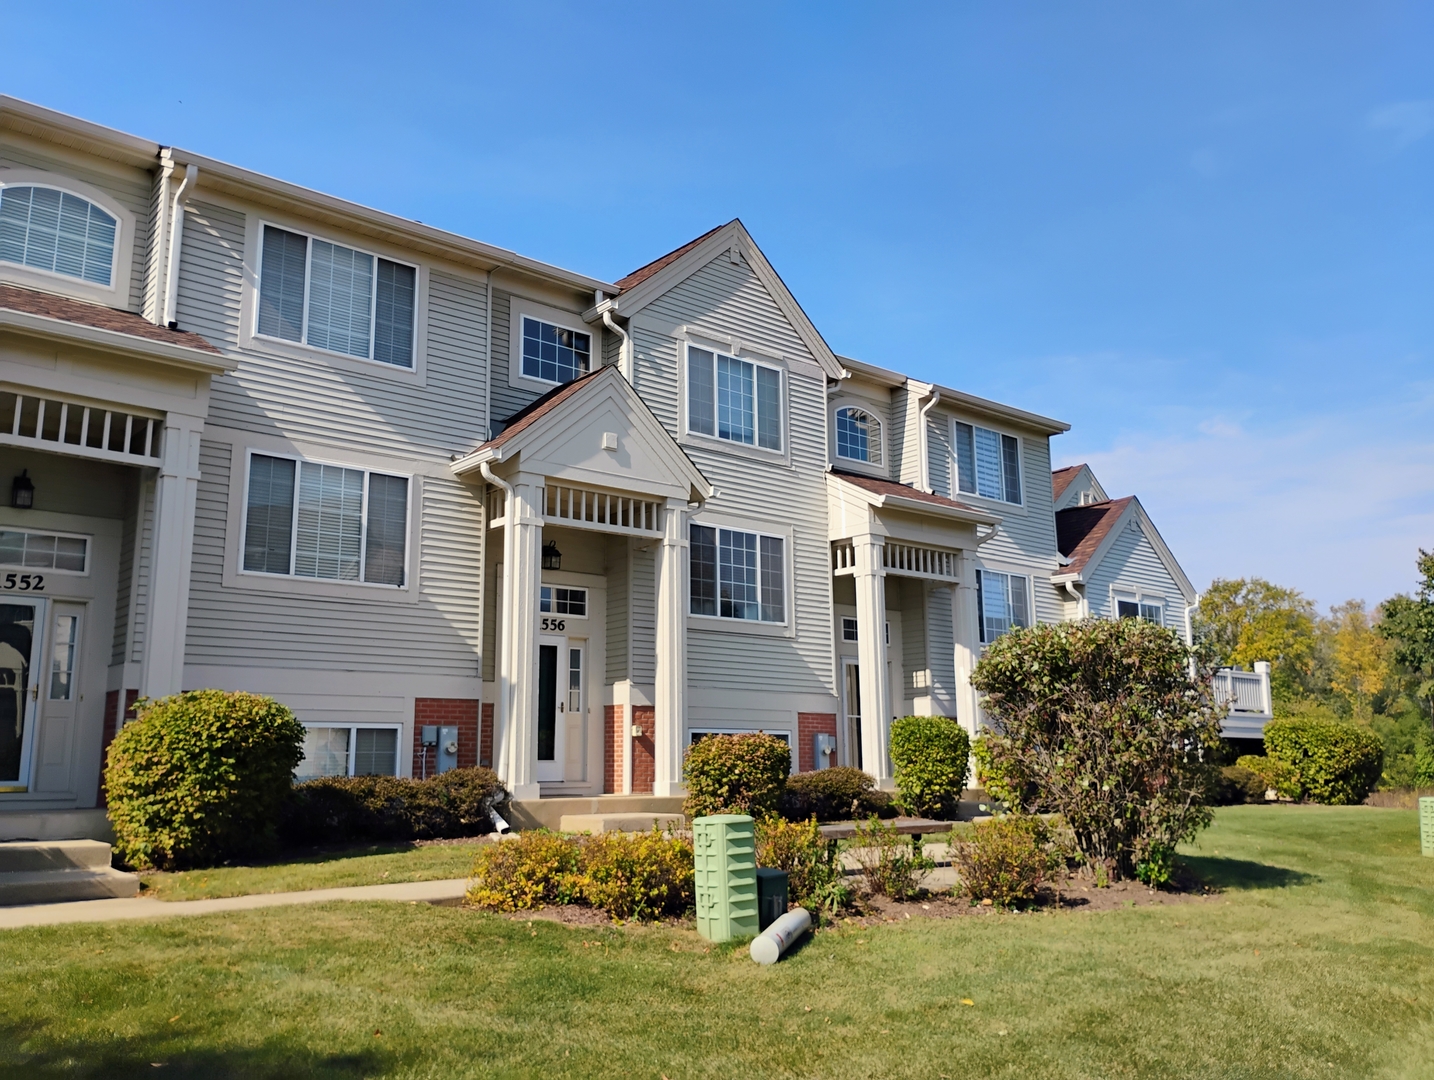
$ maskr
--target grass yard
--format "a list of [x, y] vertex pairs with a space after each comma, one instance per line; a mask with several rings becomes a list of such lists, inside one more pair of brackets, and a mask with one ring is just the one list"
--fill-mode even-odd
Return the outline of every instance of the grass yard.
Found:
[[470, 875], [480, 841], [456, 843], [381, 844], [338, 851], [319, 852], [271, 865], [227, 867], [170, 873], [159, 872], [142, 874], [142, 894], [166, 901], [187, 900], [364, 885], [462, 878]]
[[37, 928], [0, 934], [0, 966], [10, 973], [0, 989], [0, 1075], [88, 1077], [767, 1077], [1034, 1078], [1057, 1077], [1434, 1077], [1434, 859], [1420, 859], [1415, 814], [1406, 810], [1251, 807], [1224, 808], [1189, 860], [1227, 891], [1212, 899], [1095, 913], [1000, 914], [824, 932], [776, 967], [759, 969], [738, 949], [711, 948], [688, 929], [570, 927], [421, 905], [334, 904], [148, 923]]

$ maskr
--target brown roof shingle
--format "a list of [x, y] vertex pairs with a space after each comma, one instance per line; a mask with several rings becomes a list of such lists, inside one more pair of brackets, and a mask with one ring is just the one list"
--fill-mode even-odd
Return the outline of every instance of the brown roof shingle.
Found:
[[589, 382], [594, 380], [606, 370], [606, 366], [600, 366], [587, 374], [553, 389], [531, 402], [520, 411], [507, 418], [504, 430], [494, 437], [481, 445], [478, 449], [493, 448], [500, 446], [536, 422], [563, 402], [570, 398]]
[[199, 334], [157, 326], [135, 313], [10, 285], [0, 285], [0, 307], [12, 310], [125, 334], [135, 337], [181, 346], [219, 355], [220, 351]]
[[1085, 463], [1054, 470], [1052, 475], [1053, 498], [1059, 500], [1069, 485], [1082, 469], [1086, 468]]
[[889, 480], [833, 469], [831, 474], [842, 480], [875, 494], [907, 498], [945, 507], [977, 513], [983, 512], [976, 508], [939, 495], [922, 491], [914, 487]]
[[1061, 510], [1055, 514], [1058, 550], [1070, 559], [1070, 563], [1061, 573], [1081, 573], [1134, 497], [1123, 498]]
[[716, 227], [660, 258], [643, 266], [615, 282], [619, 289], [625, 291], [638, 285], [680, 258], [731, 222]]

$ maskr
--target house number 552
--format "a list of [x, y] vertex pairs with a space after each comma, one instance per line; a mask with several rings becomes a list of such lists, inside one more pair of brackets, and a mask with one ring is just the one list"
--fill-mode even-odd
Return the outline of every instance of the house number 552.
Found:
[[30, 591], [44, 591], [44, 576], [39, 574], [17, 574], [12, 572], [4, 574], [3, 587], [7, 590]]
[[565, 631], [565, 620], [561, 619], [541, 618], [541, 630], [546, 631], [561, 632]]

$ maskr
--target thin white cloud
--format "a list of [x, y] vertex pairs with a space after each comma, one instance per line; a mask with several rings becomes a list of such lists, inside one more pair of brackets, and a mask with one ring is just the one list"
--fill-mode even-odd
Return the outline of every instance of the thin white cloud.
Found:
[[1420, 140], [1434, 131], [1434, 100], [1414, 100], [1388, 104], [1373, 110], [1368, 117], [1368, 123], [1371, 128], [1392, 132], [1397, 145], [1402, 148]]

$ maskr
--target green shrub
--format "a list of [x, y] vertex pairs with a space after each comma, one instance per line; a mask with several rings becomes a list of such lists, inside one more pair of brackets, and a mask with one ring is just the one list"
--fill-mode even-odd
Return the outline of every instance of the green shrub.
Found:
[[789, 899], [815, 913], [824, 910], [832, 914], [848, 907], [853, 899], [852, 890], [845, 883], [835, 844], [823, 838], [815, 819], [794, 823], [775, 816], [756, 821], [757, 863], [759, 867], [778, 869], [788, 872]]
[[907, 716], [893, 721], [890, 736], [890, 752], [901, 808], [915, 817], [954, 818], [968, 772], [970, 745], [969, 737], [955, 720], [937, 716]]
[[646, 920], [684, 913], [693, 903], [694, 865], [692, 846], [688, 838], [655, 830], [644, 833], [562, 834], [541, 830], [527, 831], [484, 847], [475, 861], [473, 885], [466, 896], [471, 904], [491, 910], [510, 911], [539, 909], [551, 904], [584, 904], [602, 909], [614, 918]]
[[1296, 770], [1303, 797], [1321, 803], [1336, 805], [1358, 804], [1367, 796], [1379, 779], [1383, 766], [1383, 744], [1374, 731], [1353, 723], [1310, 718], [1273, 719], [1266, 726], [1264, 734], [1267, 755], [1285, 762]]
[[1245, 770], [1253, 775], [1249, 790], [1259, 792], [1259, 796], [1251, 801], [1264, 801], [1267, 790], [1273, 790], [1283, 799], [1298, 800], [1301, 796], [1301, 785], [1298, 771], [1286, 762], [1276, 758], [1260, 755], [1244, 755], [1237, 760], [1236, 767]]
[[861, 770], [850, 766], [835, 766], [829, 768], [788, 776], [781, 804], [782, 814], [792, 821], [804, 821], [814, 816], [821, 822], [840, 821], [864, 818], [874, 814], [880, 817], [892, 816], [895, 812], [889, 792], [877, 791], [873, 777]]
[[757, 733], [737, 735], [713, 735], [702, 740], [688, 750], [684, 763], [683, 773], [688, 792], [683, 811], [690, 818], [719, 814], [748, 814], [759, 818], [778, 810], [791, 765], [790, 750], [786, 742], [773, 736]]
[[990, 899], [994, 904], [1003, 907], [1022, 907], [1034, 903], [1042, 886], [1061, 862], [1050, 826], [1040, 817], [1017, 814], [1006, 814], [978, 824], [960, 834], [953, 831], [950, 845], [962, 892], [974, 900]]
[[401, 840], [447, 838], [482, 835], [493, 831], [492, 811], [501, 813], [509, 798], [496, 773], [483, 767], [448, 770], [423, 780], [383, 776], [325, 777], [295, 785], [284, 807], [280, 836], [289, 845], [339, 844], [363, 840]]
[[1173, 848], [1163, 844], [1152, 844], [1135, 866], [1135, 875], [1138, 880], [1153, 888], [1163, 888], [1171, 882], [1173, 876], [1175, 852]]
[[293, 770], [302, 758], [304, 731], [289, 709], [268, 698], [249, 693], [200, 690], [135, 704], [137, 719], [121, 728], [108, 748], [104, 782], [117, 853], [131, 866], [170, 869], [205, 866], [268, 854], [276, 847], [278, 815], [290, 788]]
[[895, 828], [872, 816], [866, 823], [859, 824], [848, 849], [861, 867], [866, 884], [872, 895], [883, 895], [899, 901], [916, 895], [923, 872], [934, 868], [935, 862], [918, 853], [910, 837], [897, 833]]
[[1258, 774], [1247, 767], [1239, 765], [1228, 765], [1220, 769], [1211, 801], [1215, 805], [1236, 805], [1249, 802], [1262, 802], [1268, 785]]

